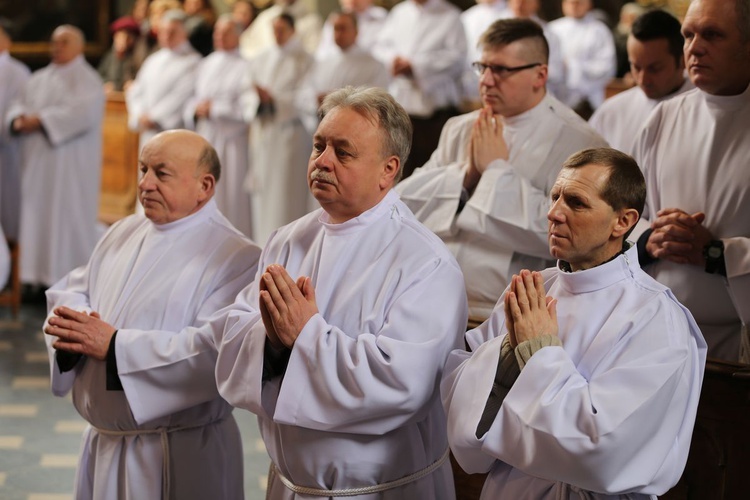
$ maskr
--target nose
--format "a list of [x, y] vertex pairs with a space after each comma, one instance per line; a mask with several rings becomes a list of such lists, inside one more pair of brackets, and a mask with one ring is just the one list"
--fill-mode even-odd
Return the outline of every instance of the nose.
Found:
[[489, 87], [495, 85], [495, 79], [493, 73], [488, 66], [481, 74], [479, 79], [481, 84]]
[[332, 170], [332, 155], [334, 155], [333, 148], [332, 146], [326, 146], [324, 150], [314, 159], [314, 164], [317, 169], [322, 170]]
[[564, 214], [562, 208], [562, 203], [560, 197], [558, 200], [551, 202], [550, 208], [549, 208], [547, 216], [548, 220], [552, 222], [561, 223], [565, 221]]
[[138, 186], [140, 190], [145, 191], [150, 191], [155, 189], [153, 179], [154, 181], [154, 177], [150, 170], [149, 170], [144, 173], [139, 181]]
[[686, 38], [684, 44], [684, 54], [686, 62], [690, 56], [699, 56], [705, 54], [705, 46], [704, 42], [702, 38], [696, 34], [690, 39]]

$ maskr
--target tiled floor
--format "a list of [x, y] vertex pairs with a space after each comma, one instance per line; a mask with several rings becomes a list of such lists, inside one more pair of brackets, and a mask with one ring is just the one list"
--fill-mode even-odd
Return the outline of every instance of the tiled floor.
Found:
[[[45, 311], [42, 305], [23, 305], [19, 320], [12, 320], [8, 310], [0, 308], [0, 500], [72, 500], [73, 482], [81, 435], [85, 424], [73, 407], [69, 398], [55, 398], [49, 390], [49, 367], [41, 329]], [[263, 443], [259, 436], [254, 416], [245, 411], [235, 410], [235, 416], [242, 432], [245, 460], [245, 491], [247, 500], [262, 500], [264, 496], [268, 459]]]

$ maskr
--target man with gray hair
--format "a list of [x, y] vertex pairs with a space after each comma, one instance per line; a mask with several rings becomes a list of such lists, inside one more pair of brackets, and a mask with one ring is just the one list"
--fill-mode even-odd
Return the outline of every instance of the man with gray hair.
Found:
[[56, 282], [75, 267], [85, 264], [97, 241], [97, 221], [100, 189], [101, 167], [102, 122], [104, 107], [104, 93], [98, 73], [85, 60], [83, 54], [85, 40], [82, 32], [74, 26], [62, 25], [53, 31], [51, 43], [51, 64], [35, 72], [6, 112], [4, 127], [21, 138], [21, 160], [22, 170], [20, 235], [21, 263], [21, 279], [24, 283], [46, 287]]
[[249, 194], [243, 185], [249, 168], [249, 124], [255, 116], [260, 101], [252, 83], [250, 63], [239, 54], [238, 47], [242, 27], [228, 14], [223, 14], [217, 21], [214, 27], [213, 38], [214, 52], [201, 61], [196, 71], [194, 94], [185, 106], [184, 119], [187, 128], [194, 129], [211, 143], [217, 151], [223, 167], [222, 177], [225, 181], [218, 185], [215, 198], [219, 208], [235, 227], [248, 237], [252, 235], [251, 203]]
[[411, 127], [408, 115], [384, 89], [347, 87], [327, 95], [321, 107], [322, 120], [316, 132], [308, 167], [308, 185], [321, 208], [278, 230], [266, 243], [256, 281], [242, 291], [226, 314], [213, 322], [219, 353], [216, 372], [219, 391], [228, 402], [255, 413], [272, 462], [267, 494], [270, 499], [346, 496], [385, 499], [453, 499], [454, 493], [445, 429], [445, 417], [440, 404], [437, 382], [448, 353], [460, 345], [466, 319], [466, 304], [460, 268], [439, 239], [417, 221], [392, 188], [410, 151]]
[[486, 318], [512, 275], [524, 268], [539, 270], [551, 264], [546, 241], [546, 215], [549, 193], [564, 159], [577, 150], [607, 144], [580, 117], [546, 91], [548, 47], [542, 28], [530, 19], [505, 19], [494, 22], [481, 38], [482, 56], [473, 65], [478, 75], [483, 108], [449, 120], [443, 129], [438, 147], [429, 162], [396, 187], [404, 201], [414, 212], [419, 220], [443, 239], [456, 257], [465, 274], [471, 319], [481, 322]]

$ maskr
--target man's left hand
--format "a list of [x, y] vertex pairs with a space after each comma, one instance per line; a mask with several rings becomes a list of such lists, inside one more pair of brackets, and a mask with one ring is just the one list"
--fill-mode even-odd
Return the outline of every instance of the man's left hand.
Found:
[[55, 316], [49, 318], [48, 323], [44, 330], [45, 333], [59, 338], [53, 344], [53, 348], [69, 352], [81, 354], [100, 360], [105, 360], [112, 337], [116, 330], [113, 326], [102, 320], [97, 312], [88, 314], [76, 311], [66, 307], [58, 307], [53, 311]]
[[512, 347], [531, 339], [547, 335], [558, 335], [558, 329], [556, 307], [557, 301], [551, 297], [547, 297], [544, 289], [543, 278], [539, 272], [531, 272], [523, 269], [519, 274], [512, 277], [510, 288], [506, 293], [505, 304], [506, 317], [509, 324], [509, 334]]
[[260, 300], [267, 310], [267, 314], [263, 318], [267, 330], [275, 332], [275, 336], [288, 348], [292, 348], [302, 330], [307, 323], [318, 311], [315, 299], [315, 293], [310, 278], [299, 279], [297, 284], [282, 266], [275, 264], [268, 267], [261, 277], [264, 283], [260, 291]]
[[674, 208], [666, 208], [659, 211], [656, 218], [652, 223], [652, 232], [647, 243], [646, 249], [653, 257], [682, 264], [689, 264], [701, 267], [705, 267], [705, 259], [703, 255], [703, 249], [713, 238], [711, 233], [703, 224], [706, 215], [701, 211], [691, 215], [682, 210]]

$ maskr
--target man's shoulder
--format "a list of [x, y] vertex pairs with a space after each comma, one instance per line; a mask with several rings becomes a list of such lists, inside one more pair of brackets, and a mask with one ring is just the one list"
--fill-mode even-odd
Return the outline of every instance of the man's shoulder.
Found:
[[569, 139], [574, 137], [579, 139], [592, 147], [597, 146], [606, 146], [606, 142], [600, 135], [587, 121], [582, 118], [569, 107], [552, 96], [548, 94], [547, 101], [549, 112], [545, 120], [558, 121], [561, 126], [561, 130]]
[[636, 102], [639, 106], [646, 98], [642, 90], [638, 86], [634, 86], [611, 97], [605, 100], [599, 108], [595, 111], [594, 115], [604, 113], [612, 113], [627, 112], [632, 109], [632, 104]]
[[455, 130], [462, 130], [466, 128], [471, 128], [478, 118], [481, 110], [475, 110], [467, 113], [455, 116], [448, 119], [443, 127], [444, 130], [452, 131]]

